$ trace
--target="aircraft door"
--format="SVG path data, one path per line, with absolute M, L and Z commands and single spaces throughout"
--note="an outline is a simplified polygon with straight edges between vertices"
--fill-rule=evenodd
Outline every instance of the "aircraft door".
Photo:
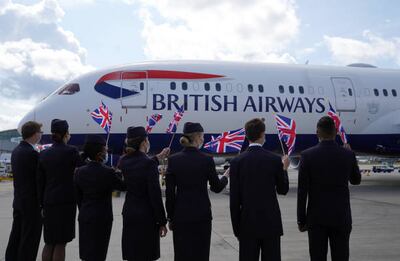
M 352 82 L 349 78 L 343 77 L 332 77 L 331 80 L 334 90 L 335 97 L 336 101 L 336 110 L 339 111 L 346 111 L 351 112 L 356 110 L 356 100 L 354 87 Z
M 146 71 L 128 71 L 122 73 L 121 78 L 121 92 L 120 94 L 121 104 L 123 108 L 147 108 L 148 88 L 148 77 Z

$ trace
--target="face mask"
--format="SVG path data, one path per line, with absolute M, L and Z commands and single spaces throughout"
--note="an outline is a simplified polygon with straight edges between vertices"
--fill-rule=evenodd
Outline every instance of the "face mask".
M 203 147 L 203 143 L 201 143 L 200 145 L 199 143 L 198 149 L 201 149 Z
M 108 162 L 108 154 L 107 152 L 104 156 L 102 163 L 105 164 Z

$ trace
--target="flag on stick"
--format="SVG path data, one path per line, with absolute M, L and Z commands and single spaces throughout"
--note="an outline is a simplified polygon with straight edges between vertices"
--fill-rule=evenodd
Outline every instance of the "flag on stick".
M 244 128 L 236 130 L 230 131 L 228 131 L 223 133 L 216 137 L 217 138 L 212 137 L 210 142 L 206 143 L 203 147 L 211 152 L 212 152 L 220 154 L 240 152 L 241 149 L 245 139 L 245 132 Z
M 347 144 L 348 142 L 346 133 L 343 126 L 341 122 L 341 120 L 335 109 L 333 107 L 329 101 L 329 106 L 330 108 L 328 112 L 328 116 L 333 119 L 334 123 L 335 121 L 335 126 L 337 131 L 340 136 L 343 143 L 343 144 Z
M 171 133 L 173 134 L 169 144 L 169 149 L 171 146 L 177 130 L 177 127 L 184 114 L 184 107 L 183 105 L 174 113 L 173 118 L 168 127 L 166 131 L 167 133 L 171 134 Z
M 147 124 L 146 129 L 147 133 L 151 133 L 152 130 L 155 125 L 162 119 L 162 115 L 160 114 L 154 114 L 149 117 L 146 117 Z
M 280 141 L 285 143 L 288 149 L 288 156 L 290 156 L 294 150 L 295 146 L 296 138 L 296 124 L 294 120 L 284 116 L 276 114 L 275 116 L 278 134 Z
M 101 103 L 100 107 L 91 112 L 91 116 L 96 123 L 107 133 L 107 144 L 108 144 L 112 122 L 112 114 L 108 107 L 102 102 Z

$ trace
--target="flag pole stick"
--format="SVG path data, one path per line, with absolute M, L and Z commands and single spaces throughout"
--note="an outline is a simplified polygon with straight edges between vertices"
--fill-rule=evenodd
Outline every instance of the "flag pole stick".
M 281 138 L 279 136 L 279 130 L 278 133 L 278 138 L 280 142 L 281 148 L 284 156 L 285 154 L 286 156 L 286 152 L 285 152 L 283 144 Z
M 273 113 L 275 120 L 276 128 L 278 137 L 280 144 L 283 154 L 284 155 L 286 155 L 286 152 L 285 152 L 283 144 L 281 138 L 279 136 L 279 132 L 277 122 L 275 115 L 275 113 Z
M 107 135 L 106 146 L 108 150 L 108 146 L 111 130 L 112 124 L 110 120 L 110 122 L 109 129 Z
M 174 139 L 176 132 L 174 132 L 170 141 L 168 148 L 170 148 Z

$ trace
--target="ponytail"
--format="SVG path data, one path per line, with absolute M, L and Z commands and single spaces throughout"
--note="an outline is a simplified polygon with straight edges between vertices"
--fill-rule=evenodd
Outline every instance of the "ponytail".
M 185 134 L 184 133 L 180 139 L 180 144 L 184 147 L 189 147 L 193 146 L 193 142 L 195 137 L 201 133 L 199 132 L 194 132 L 196 133 Z
M 127 139 L 126 145 L 127 145 L 125 149 L 127 155 L 130 155 L 134 153 L 139 150 L 141 143 L 147 138 L 145 137 L 137 137 L 133 138 Z

